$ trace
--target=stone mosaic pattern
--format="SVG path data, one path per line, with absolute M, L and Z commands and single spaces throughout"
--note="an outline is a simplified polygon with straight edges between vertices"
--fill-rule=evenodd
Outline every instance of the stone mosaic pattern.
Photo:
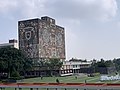
M 45 59 L 50 58 L 56 58 L 65 59 L 65 37 L 64 28 L 56 25 L 47 21 L 46 21 L 39 19 L 31 19 L 33 20 L 19 21 L 18 23 L 19 39 L 19 45 L 20 49 L 25 51 L 30 58 L 41 58 Z
M 38 24 L 38 20 L 36 18 L 35 20 L 31 20 L 23 21 L 18 22 L 18 26 L 19 38 L 19 48 L 24 51 L 25 51 L 28 56 L 28 57 L 33 58 L 38 58 L 39 52 L 38 48 L 39 50 L 38 36 L 38 27 L 37 29 Z

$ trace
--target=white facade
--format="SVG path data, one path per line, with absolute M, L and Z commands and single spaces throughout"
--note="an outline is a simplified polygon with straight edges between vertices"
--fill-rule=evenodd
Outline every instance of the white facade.
M 7 46 L 12 47 L 19 49 L 18 44 L 16 39 L 15 41 L 17 42 L 12 42 L 1 44 L 0 43 L 0 48 L 5 47 L 9 47 Z M 14 40 L 13 39 L 13 41 L 14 41 Z
M 87 62 L 77 61 L 64 61 L 63 64 L 62 68 L 63 70 L 70 69 L 76 69 L 85 68 L 89 68 L 90 67 L 92 62 L 88 61 Z

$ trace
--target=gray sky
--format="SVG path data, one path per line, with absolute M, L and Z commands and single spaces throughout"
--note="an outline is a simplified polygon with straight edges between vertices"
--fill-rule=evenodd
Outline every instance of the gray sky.
M 94 58 L 97 59 L 102 59 L 100 58 L 108 59 L 119 58 L 120 56 L 120 6 L 120 0 L 0 0 L 0 43 L 4 43 L 8 42 L 9 39 L 17 39 L 18 30 L 17 27 L 17 22 L 20 20 L 39 17 L 46 15 L 56 19 L 57 24 L 61 26 L 65 27 L 66 41 L 66 53 L 67 59 L 74 58 L 89 59 L 89 60 Z

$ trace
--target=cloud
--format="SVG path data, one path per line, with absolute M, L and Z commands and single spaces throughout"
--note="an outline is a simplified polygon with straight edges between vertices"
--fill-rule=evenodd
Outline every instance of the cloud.
M 27 18 L 40 16 L 41 15 L 45 12 L 44 7 L 46 0 L 10 0 L 12 1 L 6 0 L 1 0 L 0 3 L 0 14 L 3 14 L 9 17 L 12 16 L 10 17 L 15 17 L 16 19 L 17 16 L 20 17 L 18 16 L 22 17 Z
M 52 16 L 60 18 L 77 19 L 84 20 L 84 19 L 103 20 L 109 19 L 115 16 L 116 15 L 117 7 L 116 0 L 50 0 L 52 1 L 46 0 L 10 0 L 12 1 L 6 0 L 1 0 L 0 3 L 0 11 L 1 13 L 5 12 L 9 12 L 10 13 L 9 11 L 18 12 L 21 16 L 28 17 L 33 17 L 47 14 Z
M 18 5 L 20 7 L 18 7 L 20 10 L 22 15 L 26 17 L 35 17 L 39 16 L 45 12 L 44 9 L 44 4 L 45 0 L 20 0 L 22 1 L 19 0 L 19 2 L 21 5 L 22 6 Z
M 0 13 L 6 13 L 10 11 L 17 6 L 17 4 L 16 0 L 10 0 L 12 1 L 6 0 L 1 0 L 0 3 Z
M 48 3 L 49 11 L 51 11 L 51 14 L 54 14 L 55 16 L 71 19 L 71 18 L 78 19 L 86 19 L 84 20 L 89 19 L 100 20 L 104 20 L 109 19 L 115 16 L 116 15 L 117 7 L 116 0 L 54 0 L 54 2 L 53 2 L 49 4 Z

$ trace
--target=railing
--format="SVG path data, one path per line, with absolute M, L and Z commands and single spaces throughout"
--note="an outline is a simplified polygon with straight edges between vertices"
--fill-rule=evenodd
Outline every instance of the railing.
M 101 89 L 110 89 L 114 90 L 112 89 L 116 90 L 120 90 L 120 84 L 114 84 L 100 83 L 85 83 L 87 84 L 83 83 L 1 83 L 0 86 L 1 90 L 4 88 L 15 88 L 15 90 L 19 89 L 20 90 L 24 89 L 25 88 L 30 88 L 30 90 L 34 90 L 32 89 L 35 88 L 38 90 L 40 88 L 46 88 L 47 90 L 50 89 L 57 89 L 55 90 L 60 89 L 65 89 L 66 90 L 71 88 L 72 89 L 77 89 L 75 90 L 81 89 L 85 90 L 89 89 L 93 90 L 94 89 L 98 90 Z

